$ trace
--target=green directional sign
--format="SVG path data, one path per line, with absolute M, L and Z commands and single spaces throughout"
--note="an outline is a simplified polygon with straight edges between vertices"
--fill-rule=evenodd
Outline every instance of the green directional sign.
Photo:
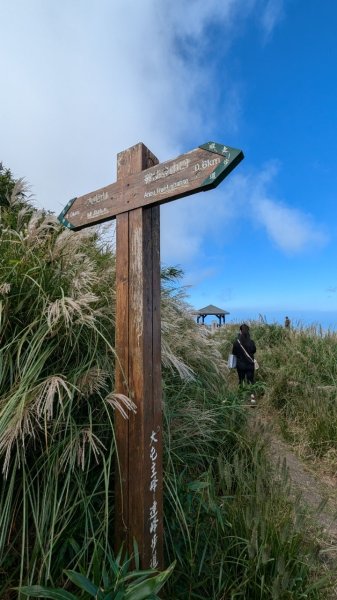
M 235 148 L 214 142 L 208 142 L 191 151 L 172 160 L 157 164 L 145 170 L 121 179 L 114 183 L 69 201 L 59 216 L 61 223 L 70 229 L 77 230 L 113 219 L 119 214 L 141 207 L 152 205 L 159 205 L 186 196 L 211 189 L 219 185 L 244 157 L 243 152 Z

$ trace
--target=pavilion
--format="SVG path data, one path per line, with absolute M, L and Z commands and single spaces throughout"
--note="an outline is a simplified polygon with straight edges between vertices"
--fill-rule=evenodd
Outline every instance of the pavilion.
M 224 325 L 225 323 L 225 316 L 231 313 L 229 313 L 229 312 L 217 307 L 213 305 L 209 305 L 196 311 L 194 313 L 197 317 L 197 322 L 198 324 L 201 318 L 202 320 L 203 325 L 206 317 L 207 316 L 213 316 L 213 315 L 217 317 L 219 321 L 219 328 L 222 324 L 222 320 Z

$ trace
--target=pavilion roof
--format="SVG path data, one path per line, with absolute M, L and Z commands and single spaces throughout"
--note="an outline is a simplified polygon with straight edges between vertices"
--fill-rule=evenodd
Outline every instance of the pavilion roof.
M 195 310 L 195 314 L 200 315 L 226 315 L 230 314 L 228 311 L 224 310 L 213 305 L 209 305 L 207 306 L 196 311 Z

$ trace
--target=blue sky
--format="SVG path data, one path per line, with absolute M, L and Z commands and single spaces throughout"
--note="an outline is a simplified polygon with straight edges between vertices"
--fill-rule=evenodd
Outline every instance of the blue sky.
M 116 153 L 142 140 L 163 162 L 210 140 L 243 149 L 246 158 L 217 189 L 165 205 L 161 210 L 162 261 L 167 265 L 178 265 L 183 269 L 190 302 L 196 309 L 212 303 L 231 312 L 231 320 L 265 315 L 270 322 L 287 314 L 294 320 L 337 326 L 337 296 L 335 199 L 337 187 L 336 153 L 337 107 L 336 89 L 337 29 L 337 2 L 316 0 L 103 0 L 93 2 L 86 0 L 0 0 L 1 31 L 0 159 L 18 177 L 25 176 L 30 183 L 37 205 L 60 213 L 69 199 L 115 181 Z

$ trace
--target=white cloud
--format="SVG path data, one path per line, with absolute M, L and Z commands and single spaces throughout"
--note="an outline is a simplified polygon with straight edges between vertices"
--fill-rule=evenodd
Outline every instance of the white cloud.
M 27 176 L 34 186 L 39 203 L 58 212 L 71 197 L 104 185 L 114 179 L 114 165 L 117 152 L 143 140 L 163 161 L 178 152 L 185 136 L 191 137 L 191 121 L 194 135 L 199 131 L 203 142 L 212 115 L 202 114 L 199 98 L 204 95 L 205 69 L 199 63 L 207 37 L 203 35 L 204 28 L 214 20 L 225 25 L 232 11 L 233 0 L 210 0 L 206 8 L 203 2 L 165 0 L 159 4 L 154 0 L 139 2 L 132 0 L 102 0 L 98 5 L 86 0 L 61 1 L 54 3 L 43 0 L 7 0 L 1 7 L 2 27 L 0 50 L 2 61 L 2 86 L 6 93 L 1 93 L 1 159 L 19 176 Z M 207 65 L 207 83 L 211 82 L 212 64 Z M 179 51 L 179 42 L 188 50 L 188 56 Z
M 265 33 L 268 38 L 273 31 L 276 25 L 279 23 L 283 16 L 284 10 L 284 0 L 267 0 L 265 7 L 261 15 L 261 23 Z
M 226 80 L 227 92 L 219 107 L 217 48 L 227 48 L 240 22 L 264 9 L 260 0 L 163 0 L 159 3 L 155 0 L 100 0 L 99 4 L 86 0 L 50 2 L 42 0 L 4 0 L 1 7 L 2 30 L 0 40 L 0 51 L 2 62 L 2 93 L 0 99 L 1 129 L 0 159 L 13 170 L 16 176 L 26 176 L 31 183 L 40 205 L 59 212 L 71 197 L 93 190 L 114 180 L 116 153 L 142 140 L 163 161 L 186 149 L 186 140 L 205 142 L 220 113 L 230 132 L 236 129 L 240 121 L 240 96 L 235 83 Z M 215 25 L 222 33 L 221 39 L 214 39 L 206 33 L 209 25 Z M 226 78 L 226 70 L 223 66 L 222 78 Z
M 162 208 L 162 244 L 164 261 L 168 263 L 191 263 L 197 258 L 202 263 L 204 246 L 208 244 L 218 248 L 232 239 L 243 220 L 250 222 L 251 226 L 262 228 L 269 239 L 281 252 L 290 255 L 298 254 L 326 245 L 328 238 L 320 223 L 316 223 L 310 215 L 278 199 L 272 192 L 273 184 L 278 175 L 279 166 L 277 162 L 267 164 L 257 172 L 246 173 L 243 163 L 216 190 L 181 200 Z
M 280 249 L 288 253 L 298 253 L 313 247 L 320 246 L 326 242 L 326 237 L 323 232 L 319 230 L 319 226 L 313 222 L 309 215 L 304 214 L 298 210 L 286 206 L 267 198 L 260 198 L 256 203 L 254 207 L 256 210 L 256 218 L 265 228 L 269 236 Z
M 315 223 L 311 216 L 296 208 L 288 205 L 274 197 L 268 188 L 278 173 L 278 167 L 276 163 L 271 163 L 262 170 L 261 174 L 255 175 L 254 180 L 250 177 L 249 186 L 252 191 L 250 195 L 250 202 L 252 219 L 264 228 L 268 236 L 279 249 L 285 253 L 296 254 L 324 245 L 327 241 L 327 237 L 319 223 Z

